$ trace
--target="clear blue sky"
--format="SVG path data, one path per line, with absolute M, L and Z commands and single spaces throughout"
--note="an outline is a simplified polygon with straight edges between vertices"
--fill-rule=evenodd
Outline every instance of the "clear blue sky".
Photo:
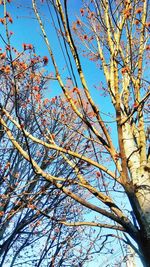
M 12 43 L 18 50 L 22 50 L 22 44 L 25 43 L 29 44 L 29 43 L 33 44 L 36 50 L 36 53 L 42 56 L 48 56 L 48 51 L 42 36 L 41 31 L 37 22 L 32 12 L 31 7 L 31 1 L 29 0 L 21 1 L 23 0 L 15 0 L 10 4 L 8 6 L 8 11 L 12 16 L 14 23 L 10 26 L 10 30 L 14 32 L 14 34 L 12 37 Z M 96 103 L 101 106 L 101 110 L 106 112 L 112 112 L 112 108 L 110 108 L 110 102 L 108 98 L 100 97 L 100 93 L 95 89 L 93 85 L 102 81 L 103 81 L 103 74 L 99 70 L 95 68 L 95 63 L 92 62 L 87 65 L 87 61 L 83 57 L 82 61 L 88 83 L 89 87 L 90 86 L 93 97 Z M 60 48 L 58 45 L 58 41 L 55 36 L 55 32 L 52 24 L 50 23 L 46 28 L 47 34 L 52 45 L 56 58 L 61 70 L 64 67 L 65 63 L 63 56 L 60 52 Z M 61 91 L 58 84 L 54 83 L 50 85 L 46 96 L 50 98 L 56 95 L 61 94 Z M 70 8 L 72 15 L 76 13 L 82 1 L 78 0 L 76 1 L 70 0 Z M 86 267 L 102 267 L 101 263 L 97 263 L 102 260 L 98 257 L 97 259 L 92 262 L 88 263 Z M 41 12 L 47 21 L 49 16 L 47 8 L 41 4 Z M 3 17 L 3 6 L 0 6 L 0 17 Z M 50 73 L 53 69 L 50 63 L 47 68 Z M 114 128 L 113 133 L 113 137 L 115 137 L 116 132 Z M 105 117 L 109 120 L 111 118 Z M 3 44 L 0 46 L 3 47 Z M 0 33 L 3 34 L 3 32 Z

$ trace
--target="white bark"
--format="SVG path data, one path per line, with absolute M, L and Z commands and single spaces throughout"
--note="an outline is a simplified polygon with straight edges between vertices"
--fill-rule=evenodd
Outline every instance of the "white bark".
M 149 237 L 150 239 L 150 176 L 149 174 L 150 166 L 143 166 L 141 169 L 140 162 L 140 151 L 136 145 L 132 134 L 131 127 L 129 123 L 126 123 L 123 130 L 123 140 L 126 156 L 128 161 L 128 165 L 130 173 L 130 176 L 134 186 L 135 186 L 135 194 L 140 207 L 140 211 L 142 223 L 144 227 L 145 233 L 148 239 Z
M 130 175 L 132 175 L 132 177 L 130 178 L 134 179 L 133 182 L 133 184 L 139 184 L 140 180 L 139 170 L 140 166 L 140 157 L 138 149 L 135 143 L 133 135 L 131 129 L 131 125 L 129 123 L 125 123 L 125 125 L 123 127 L 123 140 L 125 151 L 126 157 L 128 162 L 128 166 L 130 171 Z

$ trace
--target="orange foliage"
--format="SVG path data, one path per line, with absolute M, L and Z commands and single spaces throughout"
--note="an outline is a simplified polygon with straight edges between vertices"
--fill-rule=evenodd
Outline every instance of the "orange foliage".
M 6 57 L 6 52 L 5 52 L 1 54 L 0 53 L 0 58 L 3 59 L 7 58 Z
M 4 211 L 0 211 L 0 216 L 1 218 L 4 214 Z
M 133 7 L 129 6 L 127 8 L 123 10 L 124 17 L 127 19 L 128 18 L 131 16 L 131 12 L 132 8 Z
M 4 24 L 5 21 L 4 18 L 0 18 L 0 23 Z
M 81 26 L 82 24 L 80 20 L 77 20 L 76 23 L 78 26 Z
M 136 14 L 140 14 L 142 11 L 142 7 L 138 7 L 140 8 L 137 8 L 135 12 Z
M 79 89 L 76 87 L 75 86 L 72 90 L 73 92 L 80 93 Z
M 84 16 L 84 9 L 81 8 L 80 11 L 81 15 Z
M 129 67 L 127 66 L 125 67 L 123 67 L 121 71 L 122 74 L 124 75 L 124 74 L 129 72 Z
M 101 173 L 97 171 L 96 173 L 96 177 L 99 178 L 101 175 Z
M 10 74 L 11 70 L 10 66 L 8 64 L 4 69 L 5 74 Z
M 33 209 L 34 210 L 35 209 L 35 205 L 31 204 L 28 204 L 27 207 Z
M 33 45 L 31 44 L 22 43 L 24 44 L 22 45 L 24 50 L 30 49 L 31 51 L 33 49 Z
M 41 94 L 39 93 L 35 95 L 35 98 L 37 102 L 40 102 L 41 100 Z
M 146 50 L 150 50 L 150 44 L 146 46 Z
M 32 89 L 35 91 L 39 91 L 40 88 L 38 86 L 34 86 Z
M 6 166 L 5 164 L 5 169 L 8 169 L 10 166 L 10 162 L 7 162 Z
M 135 20 L 134 23 L 136 25 L 140 24 L 139 23 L 139 20 Z
M 49 57 L 45 56 L 44 55 L 43 60 L 44 65 L 47 65 L 48 63 L 48 58 Z
M 13 20 L 10 16 L 8 19 L 10 23 L 13 23 Z
M 147 27 L 150 27 L 150 22 L 148 22 L 144 25 Z

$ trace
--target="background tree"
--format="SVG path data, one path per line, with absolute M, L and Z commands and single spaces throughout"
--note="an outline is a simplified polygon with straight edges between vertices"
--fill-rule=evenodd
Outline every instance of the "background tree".
M 56 14 L 53 21 L 58 37 L 62 36 L 62 46 L 68 61 L 68 67 L 71 72 L 69 88 L 66 78 L 62 75 L 44 28 L 41 16 L 37 8 L 36 1 L 32 0 L 33 9 L 42 31 L 54 69 L 53 79 L 57 81 L 65 96 L 66 102 L 63 101 L 65 108 L 65 114 L 62 114 L 61 122 L 65 125 L 64 118 L 68 109 L 72 110 L 74 125 L 67 123 L 66 127 L 70 128 L 74 134 L 78 133 L 77 140 L 66 145 L 65 141 L 61 142 L 51 137 L 48 132 L 44 132 L 42 140 L 33 134 L 24 126 L 9 114 L 6 109 L 2 106 L 1 124 L 9 139 L 22 156 L 31 164 L 35 172 L 83 207 L 99 214 L 92 222 L 86 221 L 86 215 L 82 222 L 66 218 L 58 221 L 67 226 L 75 226 L 90 225 L 110 230 L 102 236 L 100 251 L 106 248 L 109 240 L 118 239 L 131 246 L 139 256 L 144 266 L 150 266 L 149 250 L 150 244 L 150 212 L 149 207 L 150 195 L 149 160 L 147 116 L 148 112 L 149 83 L 146 70 L 149 54 L 149 41 L 148 36 L 149 32 L 148 1 L 94 1 L 84 1 L 76 21 L 71 25 L 73 19 L 68 12 L 69 4 L 66 0 L 62 3 L 61 1 L 46 1 L 47 7 Z M 63 159 L 64 163 L 70 170 L 70 174 L 61 178 L 61 174 L 53 175 L 51 169 L 45 171 L 35 158 L 16 140 L 7 120 L 11 122 L 19 132 L 23 132 L 24 136 L 30 140 L 30 146 L 38 144 L 52 153 L 57 152 L 57 158 Z M 82 54 L 83 54 L 96 63 L 97 68 L 102 74 L 103 85 L 99 88 L 107 98 L 112 115 L 108 114 L 108 106 L 102 112 L 100 103 L 98 107 L 92 99 L 92 85 L 88 86 L 88 80 L 82 66 Z M 114 123 L 112 128 L 116 135 L 114 140 L 109 123 Z M 116 235 L 112 230 L 116 230 L 124 234 Z M 84 135 L 84 142 L 80 145 L 80 140 Z
M 2 47 L 0 55 L 1 62 L 0 71 L 1 78 L 0 101 L 0 107 L 1 117 L 7 124 L 7 129 L 10 129 L 18 144 L 22 146 L 23 150 L 27 152 L 30 158 L 28 163 L 13 145 L 5 132 L 5 128 L 1 123 L 0 140 L 0 196 L 1 200 L 0 205 L 0 266 L 72 266 L 75 262 L 77 265 L 88 260 L 89 253 L 92 244 L 88 243 L 88 255 L 82 244 L 79 243 L 79 239 L 84 241 L 87 236 L 83 233 L 81 238 L 82 229 L 66 228 L 58 221 L 67 217 L 68 219 L 82 217 L 82 211 L 73 200 L 69 200 L 67 196 L 59 191 L 56 186 L 51 184 L 42 177 L 35 169 L 32 163 L 33 158 L 45 173 L 50 171 L 55 176 L 61 176 L 62 182 L 64 177 L 71 176 L 71 170 L 66 163 L 65 159 L 59 155 L 56 151 L 51 151 L 41 145 L 30 141 L 26 135 L 24 129 L 28 130 L 31 134 L 42 140 L 46 140 L 50 142 L 58 141 L 67 145 L 76 146 L 78 143 L 77 133 L 74 133 L 67 127 L 60 122 L 64 116 L 64 124 L 74 125 L 73 118 L 75 117 L 72 110 L 65 111 L 65 107 L 64 100 L 59 97 L 55 97 L 51 99 L 43 98 L 47 87 L 47 83 L 51 77 L 47 75 L 44 69 L 47 63 L 47 57 L 40 58 L 35 53 L 32 44 L 24 44 L 21 52 L 16 50 L 10 43 L 12 34 L 8 29 L 11 16 L 7 13 L 3 21 L 6 31 L 6 38 L 1 36 L 2 40 Z M 19 130 L 9 118 L 15 118 L 20 128 Z M 5 109 L 6 115 L 2 110 Z

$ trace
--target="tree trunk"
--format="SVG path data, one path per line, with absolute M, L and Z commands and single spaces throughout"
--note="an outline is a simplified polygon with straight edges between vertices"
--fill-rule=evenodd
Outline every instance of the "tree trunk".
M 141 176 L 139 187 L 136 193 L 136 196 L 138 199 L 141 210 L 140 212 L 141 214 L 140 219 L 141 243 L 139 247 L 143 256 L 143 260 L 142 260 L 144 267 L 150 267 L 150 187 L 149 174 L 147 170 L 146 168 L 146 170 Z
M 143 237 L 142 239 L 141 237 L 141 244 L 139 246 L 141 254 L 141 257 L 140 258 L 142 262 L 144 267 L 150 267 L 150 238 L 148 239 L 147 239 Z
M 128 196 L 139 226 L 140 230 L 139 232 L 140 236 L 138 244 L 141 253 L 141 257 L 140 257 L 144 267 L 150 267 L 150 175 L 149 177 L 150 169 L 149 162 L 141 155 L 139 150 L 137 150 L 137 146 L 135 142 L 132 134 L 131 127 L 130 123 L 126 123 L 123 129 L 123 139 L 124 147 L 131 179 L 133 187 L 130 193 L 130 187 L 128 191 Z
M 138 220 L 140 227 L 140 237 L 141 235 L 139 247 L 141 254 L 141 259 L 144 267 L 150 267 L 150 197 L 149 186 L 149 182 L 145 183 L 141 183 L 140 187 L 137 193 L 136 192 L 136 197 L 138 197 L 139 205 L 141 210 L 140 211 L 140 220 Z

